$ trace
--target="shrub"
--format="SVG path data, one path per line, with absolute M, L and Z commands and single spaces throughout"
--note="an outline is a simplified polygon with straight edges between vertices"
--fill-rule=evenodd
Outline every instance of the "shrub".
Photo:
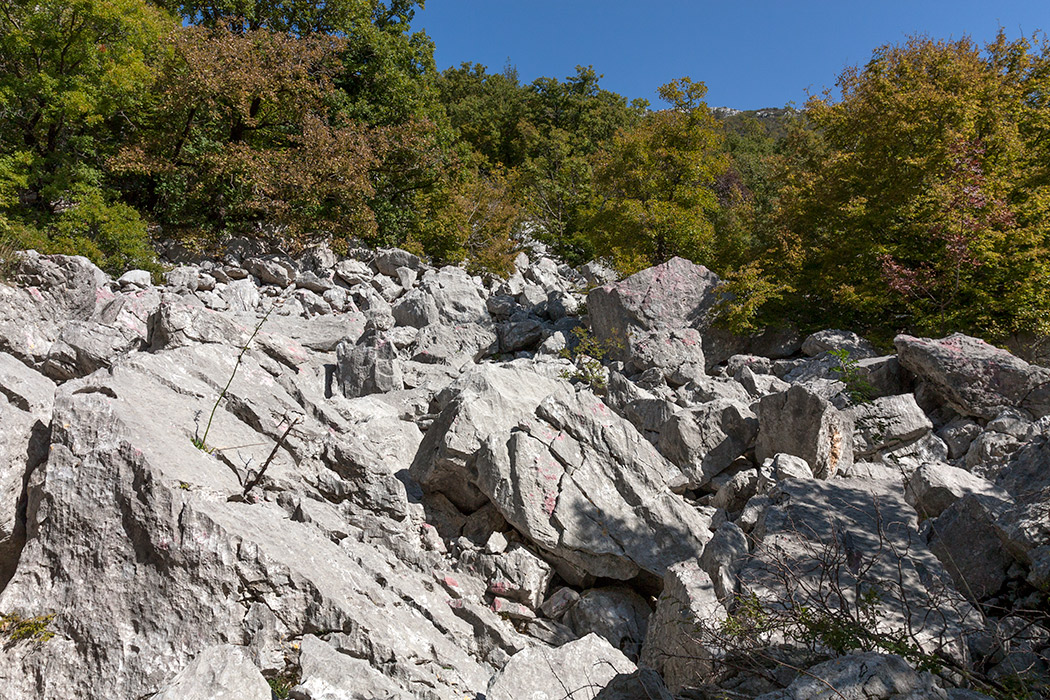
M 44 229 L 48 242 L 46 252 L 85 256 L 106 272 L 117 275 L 129 269 L 144 269 L 153 272 L 162 271 L 149 239 L 146 224 L 135 209 L 122 203 L 109 203 L 101 192 L 91 189 L 78 196 L 76 204 L 60 214 Z

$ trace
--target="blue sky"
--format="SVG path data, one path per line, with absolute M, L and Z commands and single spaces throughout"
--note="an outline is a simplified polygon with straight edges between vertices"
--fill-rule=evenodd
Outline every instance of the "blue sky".
M 992 39 L 1001 25 L 1011 39 L 1040 30 L 1050 31 L 1050 0 L 716 0 L 427 0 L 426 9 L 418 12 L 412 27 L 425 29 L 435 42 L 438 70 L 470 61 L 484 64 L 495 73 L 508 62 L 517 67 L 523 83 L 545 75 L 562 78 L 575 73 L 575 65 L 593 65 L 604 77 L 602 86 L 631 98 L 642 97 L 654 102 L 657 86 L 684 75 L 707 83 L 709 105 L 750 109 L 804 102 L 807 89 L 815 93 L 832 86 L 844 66 L 865 63 L 879 45 L 900 42 L 911 34 L 924 33 L 936 38 L 958 38 L 967 34 L 981 43 Z

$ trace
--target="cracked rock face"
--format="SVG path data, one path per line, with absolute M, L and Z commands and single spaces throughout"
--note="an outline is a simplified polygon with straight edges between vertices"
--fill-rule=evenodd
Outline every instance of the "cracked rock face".
M 920 647 L 978 667 L 1006 669 L 1047 652 L 1036 643 L 1004 653 L 978 643 L 1010 625 L 982 619 L 968 601 L 1018 604 L 1050 579 L 1050 500 L 1044 370 L 962 335 L 936 341 L 898 337 L 899 355 L 868 359 L 880 399 L 852 407 L 828 366 L 829 348 L 871 354 L 867 342 L 845 331 L 822 331 L 803 342 L 790 331 L 733 339 L 709 325 L 717 277 L 681 258 L 591 291 L 588 320 L 598 338 L 624 338 L 606 388 L 588 385 L 571 362 L 558 356 L 584 325 L 582 284 L 601 270 L 593 264 L 582 275 L 542 255 L 520 255 L 509 280 L 487 283 L 457 268 L 434 268 L 405 250 L 359 251 L 344 259 L 319 246 L 295 260 L 242 240 L 221 260 L 172 268 L 159 286 L 142 270 L 113 281 L 83 258 L 25 253 L 12 286 L 0 285 L 0 609 L 5 616 L 0 696 L 16 698 L 269 698 L 271 683 L 300 700 L 347 698 L 528 698 L 669 696 L 700 686 L 776 699 L 810 697 L 805 679 L 817 674 L 831 684 L 862 682 L 872 698 L 944 697 L 943 689 L 893 656 L 856 654 L 820 663 L 785 644 L 794 668 L 754 678 L 726 673 L 721 646 L 688 632 L 733 616 L 740 595 L 812 605 L 837 571 L 843 599 L 878 581 L 878 630 L 913 627 Z

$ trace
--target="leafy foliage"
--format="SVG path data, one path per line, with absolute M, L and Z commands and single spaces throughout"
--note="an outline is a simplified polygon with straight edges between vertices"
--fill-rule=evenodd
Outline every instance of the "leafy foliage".
M 1027 40 L 1008 42 L 1002 34 L 983 51 L 968 39 L 945 43 L 923 37 L 879 49 L 865 67 L 848 69 L 838 78 L 842 96 L 836 103 L 829 94 L 809 100 L 804 114 L 812 129 L 792 132 L 780 164 L 778 259 L 789 263 L 794 287 L 809 295 L 798 306 L 825 325 L 842 324 L 889 334 L 902 328 L 935 335 L 962 329 L 999 339 L 1021 332 L 1047 333 L 1048 279 L 1045 146 L 1047 123 L 1047 47 L 1034 54 Z
M 853 403 L 858 404 L 871 401 L 875 395 L 875 389 L 858 367 L 858 361 L 851 357 L 848 349 L 828 350 L 829 355 L 835 358 L 838 364 L 831 369 L 845 385 L 847 393 Z
M 718 176 L 727 169 L 727 161 L 721 150 L 722 134 L 717 122 L 702 99 L 707 87 L 684 78 L 660 87 L 660 96 L 672 105 L 671 109 L 649 114 L 636 128 L 619 133 L 600 162 L 597 174 L 597 187 L 600 198 L 588 224 L 588 233 L 598 252 L 611 257 L 622 271 L 662 262 L 675 255 L 701 261 L 713 255 L 714 227 L 711 217 L 719 205 L 713 187 Z
M 142 102 L 152 78 L 150 62 L 156 56 L 161 38 L 172 24 L 168 15 L 142 0 L 9 0 L 0 14 L 0 154 L 6 161 L 8 182 L 15 163 L 22 205 L 31 204 L 37 215 L 48 214 L 52 203 L 67 197 L 69 189 L 76 184 L 98 185 L 103 161 L 120 142 L 128 123 L 128 117 Z
M 54 637 L 54 633 L 48 629 L 55 616 L 53 613 L 29 618 L 25 618 L 15 613 L 0 615 L 0 634 L 5 635 L 10 642 L 16 642 L 24 640 L 39 642 L 45 642 Z

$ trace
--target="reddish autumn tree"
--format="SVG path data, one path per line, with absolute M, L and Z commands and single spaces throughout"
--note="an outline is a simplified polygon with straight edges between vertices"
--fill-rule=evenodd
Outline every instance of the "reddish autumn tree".
M 235 32 L 225 28 L 187 27 L 176 32 L 170 41 L 170 54 L 158 82 L 152 123 L 143 129 L 137 142 L 123 151 L 113 165 L 121 171 L 147 177 L 151 181 L 153 209 L 168 226 L 215 234 L 266 230 L 293 244 L 317 235 L 345 237 L 370 234 L 376 226 L 368 201 L 374 194 L 369 175 L 376 162 L 373 138 L 365 126 L 339 118 L 339 93 L 333 82 L 341 69 L 339 54 L 344 42 L 339 38 L 315 33 L 304 37 L 261 29 Z

